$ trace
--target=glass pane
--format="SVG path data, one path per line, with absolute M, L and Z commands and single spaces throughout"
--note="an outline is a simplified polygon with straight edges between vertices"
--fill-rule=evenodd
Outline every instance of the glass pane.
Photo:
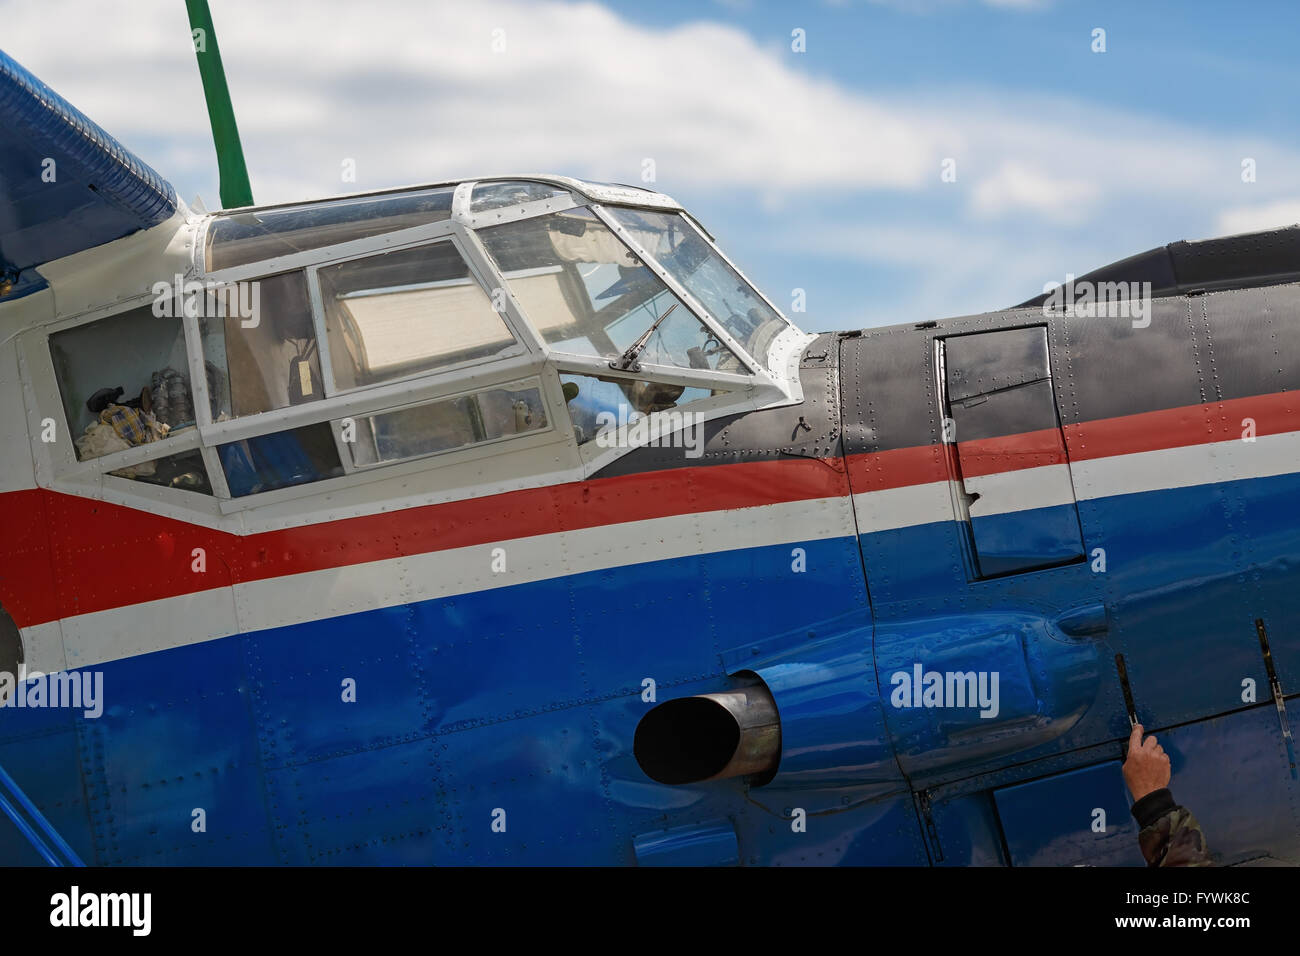
M 262 211 L 220 215 L 212 221 L 207 238 L 206 268 L 209 272 L 443 220 L 450 218 L 453 187 L 440 188 L 377 196 L 365 196 Z
M 745 346 L 747 351 L 765 361 L 771 342 L 788 325 L 694 228 L 680 214 L 615 207 L 609 207 L 610 214 L 629 230 L 637 242 L 701 304 L 720 325 Z
M 320 423 L 289 431 L 265 435 L 219 446 L 218 452 L 232 497 L 239 497 L 339 476 L 344 473 L 337 451 L 331 427 L 328 423 Z
M 126 478 L 160 486 L 210 495 L 212 491 L 201 454 L 197 449 L 192 451 L 170 456 L 109 472 L 110 475 Z
M 514 347 L 514 337 L 452 243 L 439 242 L 432 245 L 369 256 L 318 270 L 332 367 L 338 389 L 345 390 L 497 355 Z
M 345 427 L 342 434 L 351 448 L 354 463 L 360 466 L 430 455 L 543 429 L 548 425 L 546 410 L 539 388 L 491 389 L 475 394 L 397 410 L 357 420 L 354 435 Z
M 739 361 L 679 299 L 588 209 L 582 208 L 482 229 L 477 231 L 529 318 L 548 343 L 565 350 L 617 359 L 635 343 L 644 342 L 638 358 L 643 362 L 701 369 L 745 371 Z
M 579 445 L 598 437 L 603 432 L 610 433 L 622 426 L 632 424 L 656 412 L 674 409 L 719 393 L 721 391 L 641 380 L 601 376 L 597 377 L 561 372 L 565 398 Z
M 473 190 L 470 203 L 470 213 L 480 213 L 499 208 L 552 198 L 568 198 L 570 194 L 564 189 L 539 182 L 519 181 L 478 183 Z
M 77 458 L 85 460 L 153 441 L 193 426 L 194 416 L 182 319 L 156 316 L 152 304 L 50 335 L 51 356 Z
M 251 290 L 244 296 L 255 304 L 254 319 L 246 320 L 232 313 L 223 318 L 202 317 L 199 323 L 206 363 L 214 421 L 249 415 L 320 399 L 324 395 L 317 344 L 304 272 L 297 271 L 244 282 Z

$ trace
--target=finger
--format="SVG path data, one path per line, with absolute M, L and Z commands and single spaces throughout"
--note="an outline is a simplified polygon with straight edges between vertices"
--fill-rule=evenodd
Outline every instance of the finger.
M 1158 756 L 1165 756 L 1165 752 L 1162 746 L 1157 745 L 1154 749 L 1153 753 Z
M 1129 745 L 1130 749 L 1136 748 L 1140 747 L 1142 743 L 1143 727 L 1140 723 L 1133 725 L 1129 741 Z
M 1152 752 L 1159 748 L 1156 736 L 1150 736 L 1142 744 L 1143 748 L 1149 752 Z

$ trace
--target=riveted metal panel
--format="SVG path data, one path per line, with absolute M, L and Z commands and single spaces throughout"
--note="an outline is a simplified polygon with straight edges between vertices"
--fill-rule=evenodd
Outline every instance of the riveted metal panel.
M 1130 804 L 1118 760 L 994 791 L 994 797 L 1013 866 L 1066 866 L 1079 865 L 1140 866 L 1145 864 L 1137 844 L 1138 827 L 1128 811 Z
M 971 335 L 955 336 L 945 339 L 945 370 L 949 402 L 956 402 L 1041 381 L 1049 376 L 1046 330 L 1042 326 Z

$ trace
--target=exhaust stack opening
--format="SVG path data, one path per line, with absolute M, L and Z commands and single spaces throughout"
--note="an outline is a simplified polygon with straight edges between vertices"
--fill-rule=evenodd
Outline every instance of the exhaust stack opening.
M 780 759 L 780 725 L 775 705 L 765 685 L 759 681 L 733 691 L 668 700 L 652 709 L 639 721 L 634 738 L 634 754 L 643 772 L 658 783 L 681 785 L 745 775 L 758 775 L 755 785 L 766 783 L 773 777 Z

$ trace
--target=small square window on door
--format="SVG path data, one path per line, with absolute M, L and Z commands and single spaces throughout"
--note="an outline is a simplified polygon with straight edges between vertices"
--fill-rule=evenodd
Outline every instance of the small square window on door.
M 978 576 L 990 577 L 1045 568 L 1082 560 L 1084 553 L 1076 502 L 1052 385 L 1046 328 L 1039 326 L 950 337 L 941 341 L 939 356 L 947 417 L 951 418 L 945 437 L 954 443 L 958 479 L 962 487 Z

